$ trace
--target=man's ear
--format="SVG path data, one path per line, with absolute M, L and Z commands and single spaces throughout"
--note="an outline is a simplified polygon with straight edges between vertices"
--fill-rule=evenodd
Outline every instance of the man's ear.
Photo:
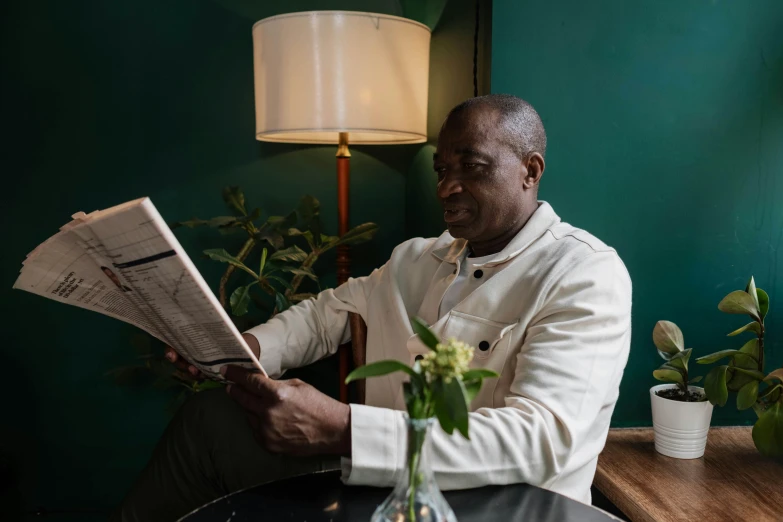
M 532 189 L 537 187 L 544 172 L 545 166 L 545 162 L 543 157 L 539 152 L 534 152 L 528 155 L 526 164 L 527 174 L 524 180 L 524 189 Z

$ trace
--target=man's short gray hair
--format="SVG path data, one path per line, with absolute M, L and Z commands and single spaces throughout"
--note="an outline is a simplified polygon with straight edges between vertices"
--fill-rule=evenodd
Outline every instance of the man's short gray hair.
M 479 106 L 485 106 L 490 107 L 498 111 L 502 117 L 510 145 L 514 148 L 517 154 L 522 158 L 533 152 L 537 152 L 545 157 L 547 140 L 545 130 L 541 118 L 534 108 L 526 101 L 513 95 L 503 94 L 491 94 L 483 96 L 471 98 L 459 104 L 450 111 L 449 116 L 467 109 Z

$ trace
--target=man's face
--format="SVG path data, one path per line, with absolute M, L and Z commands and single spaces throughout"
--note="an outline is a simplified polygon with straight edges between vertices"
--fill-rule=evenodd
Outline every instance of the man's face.
M 444 208 L 444 219 L 452 236 L 476 243 L 492 241 L 520 225 L 520 217 L 527 206 L 536 204 L 535 191 L 523 190 L 527 169 L 506 139 L 500 116 L 494 109 L 479 105 L 450 116 L 441 130 L 434 159 L 434 168 L 438 176 L 437 194 Z

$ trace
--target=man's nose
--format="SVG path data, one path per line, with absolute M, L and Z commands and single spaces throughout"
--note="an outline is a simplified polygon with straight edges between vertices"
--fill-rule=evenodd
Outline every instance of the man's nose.
M 447 199 L 450 196 L 462 192 L 462 185 L 455 177 L 446 173 L 438 183 L 436 192 L 438 197 L 443 200 Z

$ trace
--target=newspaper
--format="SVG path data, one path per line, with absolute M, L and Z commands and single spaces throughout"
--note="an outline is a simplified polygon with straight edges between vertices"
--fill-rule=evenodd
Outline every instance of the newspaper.
M 218 370 L 225 364 L 235 364 L 265 372 L 231 320 L 150 200 L 143 198 L 89 214 L 80 212 L 56 234 L 28 254 L 14 287 L 64 303 L 95 311 L 137 326 L 172 347 L 207 376 L 222 380 Z

